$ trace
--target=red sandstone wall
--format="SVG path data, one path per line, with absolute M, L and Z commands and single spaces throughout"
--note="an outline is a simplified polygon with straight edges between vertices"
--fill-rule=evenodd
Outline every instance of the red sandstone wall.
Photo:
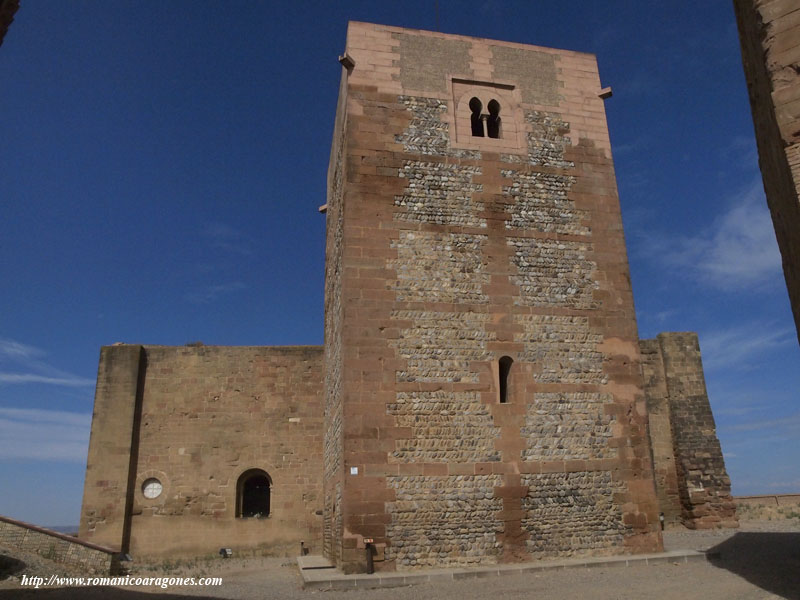
M 364 538 L 375 539 L 381 569 L 521 560 L 527 557 L 656 550 L 661 547 L 646 425 L 637 336 L 617 194 L 596 64 L 592 55 L 351 22 L 346 49 L 356 64 L 347 80 L 341 256 L 341 380 L 335 400 L 329 394 L 327 411 L 342 410 L 343 454 L 325 461 L 342 461 L 342 548 L 339 563 L 347 570 L 362 569 Z M 502 139 L 471 138 L 467 102 L 474 95 L 500 98 L 504 107 Z M 514 358 L 508 403 L 498 402 L 497 361 L 503 355 Z M 329 249 L 333 218 L 329 212 Z

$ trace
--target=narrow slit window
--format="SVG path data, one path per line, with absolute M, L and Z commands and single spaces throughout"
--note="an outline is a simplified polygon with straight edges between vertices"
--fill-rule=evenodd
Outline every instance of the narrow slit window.
M 503 356 L 499 361 L 499 403 L 507 403 L 509 395 L 509 374 L 514 360 L 508 356 Z

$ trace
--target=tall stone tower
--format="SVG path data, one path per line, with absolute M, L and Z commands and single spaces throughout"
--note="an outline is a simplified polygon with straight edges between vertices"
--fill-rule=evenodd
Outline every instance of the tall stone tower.
M 369 550 L 379 569 L 516 561 L 540 557 L 655 551 L 661 549 L 631 285 L 600 82 L 594 55 L 362 23 L 349 24 L 328 181 L 325 351 L 324 552 L 346 571 L 362 570 Z

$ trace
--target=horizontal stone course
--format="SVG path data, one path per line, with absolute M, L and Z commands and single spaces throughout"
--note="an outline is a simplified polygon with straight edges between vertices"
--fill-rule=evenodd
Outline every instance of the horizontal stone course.
M 524 342 L 524 349 L 520 356 L 523 360 L 537 364 L 539 368 L 533 375 L 534 380 L 543 383 L 607 383 L 607 376 L 603 372 L 603 354 L 597 349 L 604 336 L 589 329 L 589 317 L 550 315 L 515 315 L 515 321 L 523 327 L 523 333 L 515 334 L 515 341 Z
M 410 154 L 463 158 L 476 160 L 481 158 L 480 151 L 452 148 L 449 130 L 450 125 L 442 120 L 441 115 L 447 111 L 447 105 L 445 101 L 433 98 L 401 96 L 397 99 L 412 113 L 411 121 L 401 134 L 395 135 L 395 141 L 402 144 L 405 151 Z
M 495 515 L 502 507 L 502 500 L 494 497 L 494 488 L 500 485 L 502 480 L 500 475 L 456 475 L 452 476 L 397 476 L 387 478 L 389 487 L 397 492 L 397 501 L 386 504 L 392 522 L 387 527 L 387 534 L 393 541 L 387 552 L 390 558 L 396 560 L 398 569 L 438 565 L 463 565 L 495 562 L 501 550 L 495 534 L 503 528 Z
M 484 208 L 482 202 L 473 199 L 473 193 L 482 191 L 482 185 L 472 182 L 473 177 L 481 173 L 481 167 L 450 163 L 419 161 L 406 161 L 397 176 L 408 181 L 403 195 L 394 196 L 394 205 L 399 208 L 394 215 L 394 220 L 469 227 L 486 227 L 486 221 L 476 215 Z
M 616 418 L 611 414 L 605 414 L 604 406 L 613 402 L 613 397 L 609 394 L 590 392 L 572 392 L 568 393 L 534 393 L 534 401 L 527 406 L 524 426 L 520 429 L 527 446 L 522 452 L 522 459 L 528 461 L 557 460 L 572 460 L 613 458 L 617 456 L 617 449 L 609 446 L 608 442 L 612 435 L 612 425 Z
M 397 272 L 397 279 L 394 288 L 397 300 L 416 302 L 440 302 L 474 304 L 485 304 L 489 299 L 482 289 L 483 285 L 489 282 L 489 275 L 484 271 L 482 248 L 488 238 L 484 235 L 414 231 L 401 231 L 397 242 L 392 243 L 398 254 L 397 259 L 388 261 L 387 266 Z
M 525 516 L 522 520 L 523 530 L 528 532 L 527 549 L 534 555 L 540 557 L 564 557 L 592 553 L 610 552 L 620 545 L 627 528 L 623 523 L 621 507 L 614 501 L 614 495 L 624 488 L 613 480 L 611 472 L 607 471 L 520 475 L 522 484 L 529 486 L 529 493 L 521 502 Z
M 454 463 L 499 461 L 501 455 L 494 447 L 494 441 L 499 435 L 499 428 L 494 426 L 489 406 L 481 402 L 479 392 L 451 392 L 442 390 L 433 392 L 398 392 L 396 401 L 387 405 L 387 413 L 395 417 L 396 426 L 412 428 L 411 438 L 396 441 L 397 449 L 390 455 L 390 461 L 409 463 L 418 462 L 435 462 Z
M 413 326 L 401 330 L 399 339 L 390 342 L 397 350 L 398 357 L 407 360 L 407 368 L 396 372 L 397 382 L 478 382 L 478 374 L 472 371 L 469 362 L 486 360 L 491 356 L 486 347 L 487 342 L 496 339 L 496 334 L 485 330 L 488 315 L 484 313 L 424 311 L 392 311 L 391 318 L 411 321 Z
M 515 300 L 518 304 L 530 306 L 560 306 L 586 310 L 600 308 L 600 303 L 593 298 L 593 291 L 599 287 L 596 279 L 597 263 L 589 258 L 592 251 L 592 244 L 554 240 L 509 237 L 506 242 L 513 250 L 510 260 L 517 273 L 510 278 L 520 289 L 519 297 Z
M 532 129 L 526 134 L 528 150 L 527 157 L 516 154 L 504 154 L 500 157 L 502 161 L 513 163 L 522 163 L 526 162 L 531 165 L 561 168 L 571 168 L 575 166 L 574 162 L 564 158 L 566 147 L 571 145 L 571 141 L 568 135 L 570 128 L 569 123 L 562 120 L 560 114 L 541 111 L 525 111 L 525 119 Z
M 580 236 L 590 236 L 591 229 L 585 224 L 587 212 L 575 209 L 575 202 L 567 197 L 576 179 L 570 175 L 540 172 L 528 172 L 504 168 L 500 173 L 512 181 L 503 188 L 503 195 L 514 200 L 510 207 L 511 218 L 505 221 L 505 228 L 539 231 L 547 233 L 552 232 Z

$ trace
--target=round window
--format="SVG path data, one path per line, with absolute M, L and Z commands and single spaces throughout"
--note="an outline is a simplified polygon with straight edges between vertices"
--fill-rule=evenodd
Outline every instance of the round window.
M 142 492 L 146 499 L 154 499 L 160 496 L 163 490 L 162 483 L 158 479 L 154 478 L 149 478 L 143 482 L 142 487 Z

